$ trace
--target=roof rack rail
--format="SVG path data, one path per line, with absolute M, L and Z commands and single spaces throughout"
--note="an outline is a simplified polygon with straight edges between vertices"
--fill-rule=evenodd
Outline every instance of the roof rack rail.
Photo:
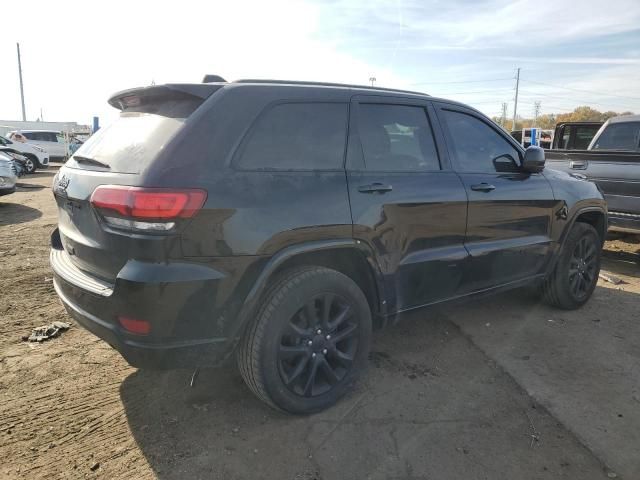
M 384 91 L 402 93 L 407 93 L 416 95 L 429 96 L 429 95 L 423 92 L 389 88 L 363 85 L 324 82 L 310 81 L 288 80 L 262 79 L 240 79 L 232 82 L 233 83 L 246 83 L 269 84 L 279 84 L 302 85 L 316 86 L 339 87 L 353 88 L 377 91 Z

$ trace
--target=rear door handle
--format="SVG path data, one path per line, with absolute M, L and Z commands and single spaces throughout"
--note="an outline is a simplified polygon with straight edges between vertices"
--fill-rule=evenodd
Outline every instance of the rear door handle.
M 570 164 L 570 168 L 574 169 L 585 170 L 586 170 L 588 166 L 588 162 L 586 161 L 571 161 Z
M 496 187 L 490 184 L 484 182 L 479 184 L 473 185 L 471 186 L 471 190 L 476 191 L 485 192 L 489 192 L 495 190 Z
M 393 190 L 393 187 L 391 185 L 387 185 L 380 183 L 371 183 L 373 184 L 363 185 L 358 187 L 358 191 L 361 193 L 385 193 Z

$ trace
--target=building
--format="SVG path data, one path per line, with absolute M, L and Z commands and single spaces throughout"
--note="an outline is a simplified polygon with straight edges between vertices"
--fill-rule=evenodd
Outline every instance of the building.
M 91 127 L 87 125 L 80 125 L 75 122 L 56 122 L 34 121 L 2 120 L 0 120 L 0 135 L 5 136 L 9 131 L 16 130 L 50 130 L 63 132 L 68 134 L 91 135 Z

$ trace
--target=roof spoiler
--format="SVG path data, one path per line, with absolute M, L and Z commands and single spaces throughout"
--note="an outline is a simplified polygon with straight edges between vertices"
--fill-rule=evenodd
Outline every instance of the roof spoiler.
M 200 98 L 204 100 L 221 87 L 221 85 L 205 84 L 167 84 L 165 85 L 155 85 L 124 90 L 114 94 L 109 98 L 108 103 L 112 106 L 120 110 L 139 105 L 143 99 L 161 98 L 190 97 Z

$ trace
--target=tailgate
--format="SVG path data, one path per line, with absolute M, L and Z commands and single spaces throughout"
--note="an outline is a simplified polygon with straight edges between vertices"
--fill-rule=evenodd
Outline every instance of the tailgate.
M 80 147 L 61 169 L 54 180 L 53 190 L 59 213 L 59 230 L 61 243 L 71 263 L 83 271 L 110 282 L 114 281 L 118 273 L 129 259 L 163 262 L 174 255 L 174 249 L 179 248 L 178 229 L 170 228 L 163 232 L 143 231 L 127 228 L 125 219 L 114 218 L 110 224 L 91 202 L 91 198 L 98 186 L 124 186 L 143 187 L 143 177 L 160 153 L 182 129 L 188 118 L 204 101 L 208 96 L 221 87 L 214 85 L 169 85 L 130 90 L 115 95 L 109 102 L 122 110 L 118 120 L 94 134 Z
M 135 235 L 127 234 L 107 228 L 91 205 L 90 198 L 96 187 L 100 185 L 135 185 L 139 180 L 138 175 L 125 175 L 113 173 L 94 172 L 68 168 L 64 166 L 54 180 L 54 195 L 58 208 L 58 226 L 62 245 L 71 262 L 79 268 L 100 278 L 113 282 L 117 275 L 128 259 L 141 257 L 148 258 L 153 255 L 152 250 L 141 249 L 140 236 L 137 241 Z M 144 238 L 141 243 L 153 249 L 152 244 L 171 241 L 168 236 Z

